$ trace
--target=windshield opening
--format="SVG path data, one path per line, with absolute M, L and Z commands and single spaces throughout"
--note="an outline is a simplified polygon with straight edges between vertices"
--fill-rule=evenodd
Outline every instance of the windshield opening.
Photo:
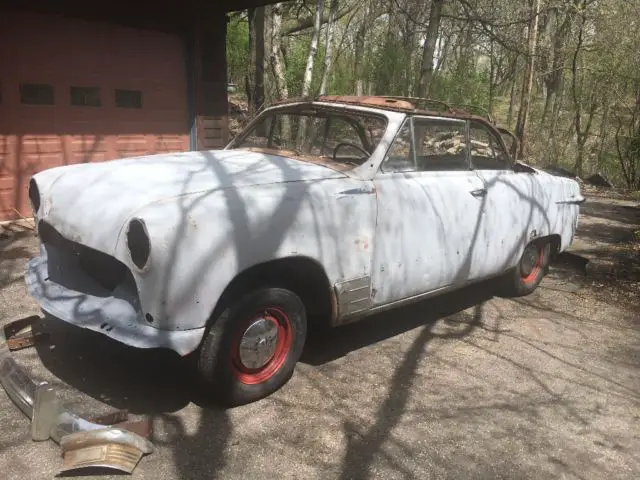
M 344 169 L 358 166 L 364 163 L 374 151 L 386 129 L 387 123 L 385 118 L 354 111 L 335 111 L 312 108 L 293 110 L 277 110 L 264 114 L 263 118 L 233 144 L 232 148 L 258 150 L 298 157 L 304 160 L 326 162 L 328 159 Z

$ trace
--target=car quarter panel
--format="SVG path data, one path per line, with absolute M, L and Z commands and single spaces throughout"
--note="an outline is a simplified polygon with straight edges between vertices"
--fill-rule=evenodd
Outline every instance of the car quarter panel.
M 369 276 L 376 212 L 375 193 L 371 182 L 347 178 L 289 182 L 240 188 L 233 188 L 185 196 L 174 202 L 150 205 L 137 215 L 145 221 L 151 240 L 151 258 L 149 267 L 143 271 L 133 270 L 139 292 L 142 308 L 152 316 L 157 327 L 177 330 L 197 328 L 205 325 L 224 290 L 237 275 L 250 267 L 275 259 L 296 256 L 309 257 L 322 265 L 331 284 Z M 118 247 L 120 257 L 128 255 L 122 235 Z
M 515 172 L 511 170 L 478 170 L 477 173 L 484 182 L 487 192 L 483 205 L 482 222 L 479 246 L 491 254 L 484 256 L 484 261 L 479 261 L 474 264 L 474 276 L 486 276 L 499 273 L 517 264 L 527 243 L 536 238 L 557 235 L 561 238 L 560 251 L 566 249 L 572 241 L 577 226 L 578 208 L 575 203 L 564 203 L 569 200 L 581 198 L 577 183 L 541 172 Z

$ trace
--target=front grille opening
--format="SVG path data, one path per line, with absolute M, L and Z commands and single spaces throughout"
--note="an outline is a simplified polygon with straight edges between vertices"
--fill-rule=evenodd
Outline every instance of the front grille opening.
M 41 221 L 39 224 L 39 234 L 42 242 L 49 244 L 73 254 L 78 258 L 78 262 L 82 270 L 89 276 L 109 291 L 113 291 L 116 287 L 124 282 L 128 270 L 126 266 L 115 258 L 111 256 L 99 251 L 69 240 L 64 237 L 48 223 Z

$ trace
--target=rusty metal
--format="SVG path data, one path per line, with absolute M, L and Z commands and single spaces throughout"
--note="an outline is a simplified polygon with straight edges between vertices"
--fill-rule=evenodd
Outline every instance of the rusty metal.
M 138 435 L 144 438 L 149 438 L 153 432 L 153 424 L 151 419 L 147 418 L 142 420 L 136 421 L 126 421 L 119 423 L 113 424 L 112 427 L 122 428 Z
M 49 336 L 46 332 L 36 332 L 32 329 L 40 320 L 40 316 L 34 315 L 14 322 L 8 325 L 9 328 L 5 329 L 6 343 L 10 351 L 14 351 L 30 347 L 43 340 Z
M 426 106 L 429 105 L 444 107 L 444 111 L 452 113 L 456 110 L 449 104 L 441 100 L 427 98 L 406 96 L 383 96 L 380 98 L 392 99 L 409 102 L 414 105 L 414 109 L 425 110 L 434 110 Z
M 460 111 L 466 112 L 472 115 L 481 116 L 488 120 L 488 121 L 494 125 L 497 124 L 495 119 L 489 111 L 483 107 L 469 104 L 453 104 L 451 108 L 462 110 Z M 481 113 L 474 113 L 474 110 L 479 112 Z
M 44 332 L 39 332 L 37 333 L 31 333 L 7 339 L 7 344 L 10 350 L 14 351 L 30 347 L 43 340 L 48 337 L 48 334 Z
M 143 455 L 152 453 L 153 445 L 147 438 L 151 432 L 151 425 L 149 421 L 130 422 L 120 422 L 116 425 L 103 425 L 83 418 L 65 409 L 56 393 L 55 388 L 47 382 L 37 382 L 31 379 L 12 357 L 6 338 L 18 335 L 30 335 L 33 327 L 40 318 L 35 315 L 9 324 L 4 328 L 0 327 L 0 381 L 7 394 L 31 421 L 31 436 L 34 441 L 42 441 L 51 439 L 62 446 L 64 461 L 63 470 L 75 470 L 90 467 L 106 467 L 130 473 Z M 125 412 L 120 411 L 97 419 L 101 421 L 126 419 Z
M 369 96 L 324 96 L 317 97 L 316 101 L 322 102 L 343 103 L 371 107 L 378 107 L 395 109 L 408 111 L 412 111 L 416 109 L 415 105 L 403 98 L 397 97 Z
M 14 321 L 6 325 L 4 329 L 5 338 L 9 338 L 22 335 L 27 333 L 31 331 L 34 325 L 42 319 L 37 315 L 32 315 L 27 317 Z
M 129 417 L 128 411 L 126 410 L 119 410 L 101 416 L 93 417 L 90 421 L 97 424 L 102 425 L 112 425 L 127 421 Z

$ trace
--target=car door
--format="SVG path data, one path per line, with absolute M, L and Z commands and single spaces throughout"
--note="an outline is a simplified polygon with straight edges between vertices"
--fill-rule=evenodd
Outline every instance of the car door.
M 491 128 L 482 122 L 473 120 L 469 122 L 471 164 L 474 171 L 483 182 L 486 194 L 481 206 L 483 220 L 480 229 L 478 248 L 485 252 L 472 266 L 471 275 L 477 279 L 498 274 L 517 263 L 529 238 L 537 232 L 529 226 L 538 223 L 543 212 L 539 207 L 540 193 L 530 174 L 515 172 L 509 156 L 499 135 Z
M 463 283 L 470 279 L 471 266 L 476 259 L 474 246 L 480 222 L 482 181 L 469 167 L 466 123 L 460 120 L 437 117 L 415 117 L 406 121 L 390 148 L 380 170 L 374 179 L 378 209 L 372 273 L 373 304 L 380 305 Z

